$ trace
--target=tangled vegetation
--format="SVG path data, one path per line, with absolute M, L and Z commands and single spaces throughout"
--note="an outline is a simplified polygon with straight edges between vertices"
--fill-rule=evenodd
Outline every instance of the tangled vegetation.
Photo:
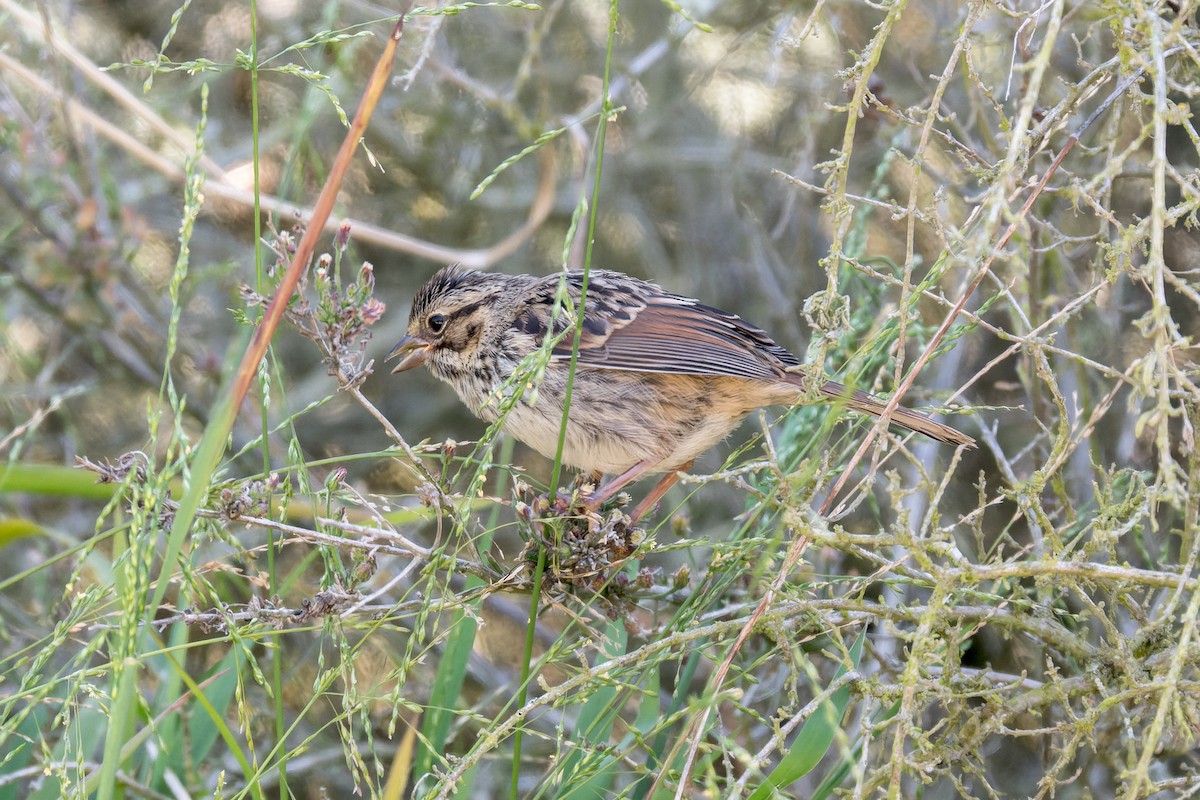
M 590 0 L 413 8 L 397 43 L 389 11 L 361 3 L 0 3 L 0 593 L 0 799 L 74 797 L 865 797 L 1186 797 L 1196 794 L 1200 683 L 1200 481 L 1198 376 L 1200 143 L 1189 105 L 1200 90 L 1200 30 L 1195 2 L 607 3 Z M 904 436 L 820 403 L 756 416 L 635 525 L 623 495 L 598 510 L 582 502 L 591 487 L 469 417 L 446 387 L 417 372 L 394 377 L 378 365 L 403 332 L 410 295 L 440 264 L 541 273 L 568 267 L 614 267 L 742 314 L 839 380 L 938 414 L 979 443 L 957 449 Z M 500 404 L 536 393 L 536 359 Z M 374 112 L 360 142 L 345 130 L 364 108 Z

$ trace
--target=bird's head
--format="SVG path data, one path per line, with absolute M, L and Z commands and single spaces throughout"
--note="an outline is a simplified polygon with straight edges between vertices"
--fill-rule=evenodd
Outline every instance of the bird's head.
M 452 266 L 440 270 L 422 286 L 414 298 L 406 334 L 389 353 L 386 360 L 401 357 L 391 372 L 398 373 L 427 363 L 437 377 L 453 383 L 477 368 L 483 350 L 499 336 L 505 302 L 504 292 L 509 276 L 467 270 Z

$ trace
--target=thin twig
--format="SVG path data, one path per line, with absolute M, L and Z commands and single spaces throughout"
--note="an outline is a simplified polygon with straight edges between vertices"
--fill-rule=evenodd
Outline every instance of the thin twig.
M 1123 81 L 1078 129 L 1070 135 L 1059 153 L 984 261 L 956 304 L 947 315 L 903 380 L 892 394 L 881 417 L 885 422 L 937 349 L 975 291 L 989 272 L 994 261 L 1002 252 L 1067 155 L 1090 125 L 1136 82 L 1142 77 L 1144 70 L 1139 70 Z M 880 424 L 872 428 L 848 463 L 838 480 L 823 502 L 819 513 L 825 514 L 845 484 L 850 474 L 869 448 L 881 429 Z

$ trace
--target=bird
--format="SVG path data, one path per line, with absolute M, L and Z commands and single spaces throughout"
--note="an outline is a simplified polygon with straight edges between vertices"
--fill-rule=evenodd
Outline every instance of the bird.
M 399 357 L 393 375 L 425 364 L 478 418 L 493 424 L 504 414 L 503 430 L 552 460 L 558 449 L 573 353 L 577 352 L 561 459 L 566 465 L 594 475 L 611 475 L 587 500 L 594 509 L 632 482 L 649 475 L 666 473 L 630 515 L 635 521 L 656 503 L 701 454 L 728 436 L 751 411 L 768 406 L 793 405 L 818 397 L 871 416 L 882 417 L 887 404 L 876 396 L 821 377 L 815 392 L 809 392 L 812 371 L 764 331 L 738 315 L 668 291 L 657 284 L 611 270 L 569 271 L 541 276 L 484 272 L 449 266 L 439 270 L 415 293 L 405 336 L 388 352 L 385 362 Z M 891 413 L 889 423 L 950 445 L 972 447 L 974 439 L 924 414 L 898 406 Z M 548 351 L 548 361 L 524 371 L 538 382 L 514 389 L 508 383 L 531 354 Z

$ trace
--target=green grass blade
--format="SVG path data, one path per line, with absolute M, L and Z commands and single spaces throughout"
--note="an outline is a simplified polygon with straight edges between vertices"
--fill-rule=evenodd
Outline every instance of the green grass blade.
M 771 796 L 772 790 L 786 787 L 812 770 L 826 754 L 833 743 L 849 702 L 851 687 L 847 684 L 839 689 L 824 702 L 803 725 L 785 756 L 751 796 L 751 800 L 765 800 Z M 843 664 L 834 675 L 835 681 L 850 670 L 857 668 L 861 657 L 865 636 L 865 629 L 855 641 L 850 650 L 850 664 Z
M 617 756 L 608 754 L 599 756 L 594 755 L 609 743 L 622 703 L 623 692 L 619 692 L 618 687 L 610 685 L 601 688 L 592 693 L 584 703 L 576 723 L 577 741 L 558 772 L 562 777 L 562 795 L 577 800 L 601 800 L 612 795 L 610 791 Z M 605 633 L 605 645 L 598 656 L 602 662 L 623 655 L 627 649 L 627 632 L 620 622 L 611 622 Z
M 96 482 L 96 475 L 73 467 L 23 463 L 16 463 L 0 467 L 0 495 L 20 493 L 56 496 L 65 496 L 83 499 L 108 500 L 119 489 L 119 484 L 101 484 Z

